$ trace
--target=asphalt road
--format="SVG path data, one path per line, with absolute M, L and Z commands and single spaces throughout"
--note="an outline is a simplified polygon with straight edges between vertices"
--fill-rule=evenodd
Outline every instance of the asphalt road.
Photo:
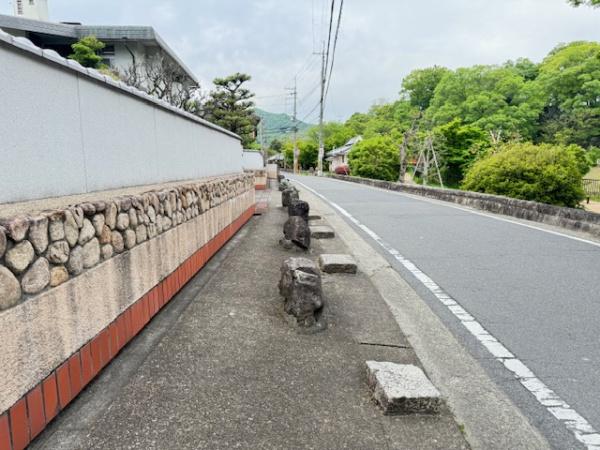
M 600 247 L 591 244 L 461 209 L 451 205 L 332 179 L 291 176 L 342 207 L 415 264 L 449 294 L 549 387 L 590 423 L 595 430 L 600 430 Z M 505 369 L 415 277 L 372 240 L 373 248 L 381 252 L 424 299 L 468 349 L 554 447 L 562 449 L 585 448 L 562 423 L 554 417 Z

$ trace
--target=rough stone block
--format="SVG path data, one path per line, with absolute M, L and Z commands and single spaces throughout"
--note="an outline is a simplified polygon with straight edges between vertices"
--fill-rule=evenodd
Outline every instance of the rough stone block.
M 22 293 L 20 284 L 16 277 L 6 268 L 0 265 L 0 311 L 11 307 L 18 303 Z
M 350 255 L 344 254 L 322 254 L 319 258 L 318 262 L 321 270 L 326 273 L 340 273 L 357 274 L 357 265 L 355 260 Z
M 335 232 L 331 227 L 327 226 L 311 226 L 310 229 L 311 237 L 315 239 L 331 239 L 335 237 Z
M 316 215 L 312 214 L 314 215 L 309 215 L 308 218 L 309 221 L 315 221 L 320 220 L 323 218 L 319 215 Z
M 306 221 L 308 221 L 310 207 L 308 203 L 304 201 L 300 200 L 292 200 L 288 208 L 288 213 L 290 217 L 294 216 L 298 216 L 302 218 Z
M 305 258 L 297 257 L 287 258 L 281 268 L 281 278 L 279 284 L 280 294 L 284 297 L 285 301 L 284 310 L 289 314 L 294 316 L 299 326 L 305 328 L 311 328 L 317 330 L 326 328 L 322 316 L 324 302 L 322 294 L 321 276 L 319 270 L 314 262 Z
M 299 194 L 297 190 L 295 188 L 291 187 L 292 188 L 285 189 L 282 193 L 282 205 L 283 207 L 287 207 L 291 204 L 292 200 L 299 200 Z
M 442 403 L 441 394 L 429 380 L 421 369 L 413 365 L 405 365 L 387 362 L 366 361 L 368 385 L 373 392 L 373 397 L 383 410 L 385 415 L 398 414 L 425 413 L 438 413 Z
M 22 241 L 7 251 L 5 257 L 5 263 L 7 267 L 11 269 L 14 273 L 19 274 L 25 271 L 33 261 L 35 254 L 34 248 L 29 241 Z
M 311 238 L 311 232 L 307 222 L 302 218 L 297 216 L 293 216 L 288 219 L 284 225 L 284 235 L 285 239 L 292 242 L 301 248 L 306 249 L 310 248 Z

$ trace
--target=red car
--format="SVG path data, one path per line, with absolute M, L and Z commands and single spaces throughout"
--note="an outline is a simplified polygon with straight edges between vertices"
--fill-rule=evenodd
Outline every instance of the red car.
M 350 169 L 348 165 L 346 164 L 341 164 L 335 168 L 335 173 L 339 175 L 350 175 Z

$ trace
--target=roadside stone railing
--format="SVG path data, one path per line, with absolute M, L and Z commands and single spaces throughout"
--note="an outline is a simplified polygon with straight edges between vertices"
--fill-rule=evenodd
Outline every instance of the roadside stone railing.
M 131 196 L 124 196 L 106 200 L 78 204 L 67 208 L 42 212 L 34 216 L 21 216 L 0 220 L 0 311 L 10 308 L 45 290 L 58 286 L 105 261 L 190 220 L 253 187 L 253 177 L 248 175 L 237 175 L 209 180 Z
M 561 207 L 546 204 L 500 196 L 460 190 L 435 188 L 417 185 L 409 185 L 392 182 L 331 174 L 332 178 L 425 197 L 455 203 L 485 211 L 537 222 L 591 234 L 600 238 L 600 215 L 580 209 Z

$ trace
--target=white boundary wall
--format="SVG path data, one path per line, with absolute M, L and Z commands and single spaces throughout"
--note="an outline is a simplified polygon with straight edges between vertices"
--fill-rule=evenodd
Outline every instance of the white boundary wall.
M 14 38 L 0 30 L 0 203 L 37 199 L 125 187 L 198 178 L 242 172 L 242 148 L 240 140 L 236 135 L 151 97 L 146 94 L 65 59 L 52 51 L 39 49 L 23 38 Z
M 242 164 L 244 169 L 251 170 L 256 170 L 265 169 L 263 157 L 261 153 L 256 151 L 243 151 L 243 160 Z

